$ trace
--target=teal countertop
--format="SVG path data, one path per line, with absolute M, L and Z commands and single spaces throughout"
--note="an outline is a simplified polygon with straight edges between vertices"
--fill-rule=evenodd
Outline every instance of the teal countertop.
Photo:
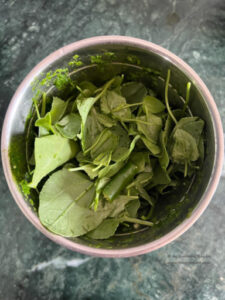
M 23 215 L 15 203 L 8 189 L 1 165 L 0 173 L 0 300 L 56 300 L 60 299 L 91 300 L 111 299 L 182 300 L 220 300 L 225 299 L 225 208 L 224 203 L 225 181 L 225 167 L 218 188 L 208 208 L 194 226 L 174 242 L 152 253 L 137 257 L 122 259 L 104 259 L 90 257 L 69 251 L 53 243 L 33 227 Z M 204 0 L 161 0 L 132 0 L 128 1 L 110 0 L 87 0 L 33 1 L 1 0 L 0 16 L 0 129 L 9 102 L 18 85 L 29 71 L 42 59 L 56 49 L 74 41 L 93 36 L 118 34 L 139 37 L 158 44 L 170 50 L 189 63 L 205 82 L 215 99 L 225 126 L 225 0 L 216 1 Z

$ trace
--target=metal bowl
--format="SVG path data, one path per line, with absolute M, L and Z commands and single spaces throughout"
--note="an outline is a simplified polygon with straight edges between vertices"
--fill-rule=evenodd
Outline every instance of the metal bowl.
M 143 40 L 124 36 L 101 36 L 87 39 L 70 44 L 54 52 L 38 64 L 27 76 L 19 86 L 11 101 L 7 111 L 3 126 L 1 151 L 4 171 L 9 188 L 16 202 L 24 214 L 33 225 L 45 235 L 55 242 L 74 251 L 101 257 L 128 257 L 143 254 L 157 249 L 169 243 L 178 237 L 191 227 L 207 207 L 216 189 L 221 173 L 223 158 L 223 132 L 220 117 L 215 103 L 208 89 L 196 73 L 183 61 L 175 55 L 159 46 Z M 189 80 L 192 84 L 190 107 L 192 113 L 202 118 L 206 125 L 205 135 L 206 143 L 206 154 L 201 172 L 196 177 L 188 192 L 188 202 L 179 200 L 181 209 L 175 212 L 174 216 L 154 229 L 150 228 L 130 235 L 119 235 L 107 240 L 99 241 L 91 240 L 84 237 L 70 239 L 55 235 L 42 226 L 36 213 L 22 193 L 13 175 L 9 154 L 9 147 L 14 138 L 23 136 L 25 127 L 25 121 L 32 104 L 32 91 L 31 84 L 34 78 L 40 77 L 42 73 L 67 65 L 74 54 L 78 54 L 84 60 L 91 55 L 104 53 L 105 51 L 117 53 L 117 63 L 127 65 L 135 65 L 138 61 L 138 66 L 146 70 L 150 68 L 159 71 L 161 82 L 166 78 L 167 70 L 171 69 L 172 76 L 171 81 L 170 94 L 175 100 L 185 98 L 186 85 Z M 18 152 L 23 150 L 22 141 L 18 148 Z M 89 69 L 87 65 L 83 69 Z

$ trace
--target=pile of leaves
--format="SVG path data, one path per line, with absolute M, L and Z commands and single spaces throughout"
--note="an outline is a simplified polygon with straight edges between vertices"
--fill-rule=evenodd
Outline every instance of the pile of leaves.
M 65 101 L 57 97 L 52 97 L 50 108 L 46 103 L 46 97 L 44 93 L 40 108 L 35 104 L 37 116 L 35 126 L 38 130 L 34 143 L 32 180 L 28 185 L 30 188 L 39 190 L 39 205 L 38 214 L 41 222 L 50 231 L 65 237 L 77 237 L 85 234 L 94 239 L 105 239 L 114 235 L 119 227 L 155 226 L 152 220 L 155 205 L 160 196 L 166 193 L 174 193 L 185 177 L 192 177 L 196 170 L 200 167 L 204 157 L 204 149 L 203 134 L 204 121 L 197 117 L 190 116 L 187 110 L 189 98 L 190 84 L 187 85 L 187 96 L 182 109 L 172 109 L 169 104 L 168 91 L 170 76 L 169 70 L 165 86 L 165 99 L 159 100 L 153 91 L 149 89 L 141 82 L 124 82 L 123 75 L 114 77 L 102 86 L 97 86 L 91 82 L 85 81 L 75 87 L 77 92 Z

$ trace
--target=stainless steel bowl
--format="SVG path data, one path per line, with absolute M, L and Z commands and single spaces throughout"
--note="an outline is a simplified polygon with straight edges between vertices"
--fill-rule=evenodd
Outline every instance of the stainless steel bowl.
M 108 257 L 129 257 L 153 251 L 171 242 L 182 234 L 193 225 L 207 207 L 216 189 L 221 173 L 223 158 L 223 132 L 220 117 L 215 103 L 208 89 L 196 73 L 183 61 L 175 55 L 159 46 L 143 40 L 124 36 L 101 36 L 87 39 L 70 44 L 54 52 L 38 64 L 27 76 L 19 86 L 10 103 L 3 125 L 1 150 L 4 172 L 10 190 L 16 202 L 24 214 L 33 225 L 45 235 L 57 243 L 72 250 L 95 256 Z M 148 229 L 129 236 L 118 236 L 101 242 L 82 238 L 68 239 L 54 234 L 45 229 L 40 222 L 36 213 L 25 199 L 13 175 L 9 157 L 9 146 L 13 139 L 24 134 L 25 121 L 32 104 L 32 93 L 31 82 L 36 78 L 40 77 L 42 73 L 67 65 L 74 54 L 78 54 L 84 62 L 88 55 L 100 54 L 106 51 L 117 53 L 118 63 L 122 65 L 132 65 L 136 62 L 127 61 L 127 57 L 136 57 L 141 67 L 154 69 L 160 72 L 161 83 L 165 79 L 167 71 L 170 67 L 172 73 L 170 94 L 177 101 L 185 96 L 185 89 L 188 81 L 192 82 L 190 105 L 191 111 L 206 121 L 206 155 L 201 174 L 195 180 L 188 193 L 189 201 L 182 206 L 182 210 L 169 221 L 156 230 Z M 23 145 L 21 144 L 17 151 L 22 151 Z M 90 67 L 84 65 L 84 70 Z

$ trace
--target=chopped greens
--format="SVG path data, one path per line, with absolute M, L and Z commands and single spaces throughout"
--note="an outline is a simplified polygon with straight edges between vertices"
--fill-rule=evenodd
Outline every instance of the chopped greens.
M 196 169 L 201 167 L 204 157 L 204 140 L 203 135 L 204 121 L 197 117 L 191 116 L 188 112 L 191 84 L 187 83 L 186 96 L 182 109 L 178 109 L 171 106 L 168 95 L 169 83 L 171 74 L 169 69 L 165 83 L 165 99 L 159 99 L 156 92 L 151 90 L 146 84 L 136 81 L 126 81 L 123 75 L 113 77 L 102 85 L 87 81 L 83 81 L 78 84 L 70 78 L 68 69 L 59 69 L 53 72 L 48 72 L 45 78 L 38 83 L 47 87 L 54 85 L 60 92 L 67 91 L 62 98 L 53 96 L 49 104 L 46 93 L 38 91 L 33 99 L 36 116 L 33 129 L 35 133 L 33 144 L 33 152 L 28 160 L 30 172 L 30 183 L 25 177 L 20 183 L 26 196 L 30 193 L 30 189 L 36 189 L 39 193 L 39 204 L 38 213 L 40 220 L 45 227 L 52 232 L 65 237 L 76 237 L 84 235 L 93 239 L 106 239 L 114 235 L 119 229 L 134 228 L 155 225 L 156 221 L 153 217 L 156 203 L 164 193 L 176 193 L 186 176 L 192 178 Z M 84 65 L 77 54 L 68 65 L 78 67 Z M 102 64 L 102 56 L 90 56 L 91 64 Z M 38 100 L 42 95 L 42 101 L 40 106 Z M 105 56 L 111 59 L 111 55 L 106 53 Z M 130 56 L 129 61 L 134 59 Z

